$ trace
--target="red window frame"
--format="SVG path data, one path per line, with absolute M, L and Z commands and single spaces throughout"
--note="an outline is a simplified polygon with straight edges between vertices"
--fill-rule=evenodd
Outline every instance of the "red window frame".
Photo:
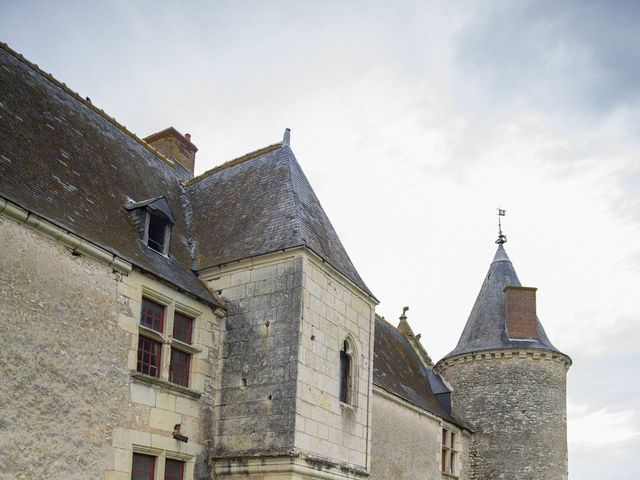
M 167 458 L 165 465 L 165 473 L 164 480 L 183 480 L 184 476 L 184 470 L 185 462 L 177 460 Z
M 174 318 L 173 331 L 173 338 L 188 344 L 192 344 L 193 318 L 178 312 L 175 312 Z
M 143 297 L 142 299 L 142 303 L 140 319 L 140 324 L 151 329 L 162 332 L 164 327 L 164 321 L 165 307 L 158 303 Z
M 155 377 L 160 377 L 162 343 L 150 339 L 140 334 L 139 336 L 137 359 L 137 371 L 141 373 Z
M 155 465 L 156 457 L 152 456 L 135 453 L 133 455 L 131 480 L 154 480 L 155 472 Z
M 171 348 L 171 354 L 169 370 L 169 382 L 186 387 L 189 387 L 189 376 L 191 355 L 176 348 Z

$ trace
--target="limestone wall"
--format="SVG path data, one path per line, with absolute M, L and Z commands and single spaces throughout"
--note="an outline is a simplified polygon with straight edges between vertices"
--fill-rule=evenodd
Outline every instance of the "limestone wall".
M 134 452 L 156 456 L 156 478 L 163 478 L 164 459 L 173 458 L 185 462 L 185 478 L 207 479 L 211 477 L 209 454 L 207 446 L 211 429 L 214 424 L 214 407 L 220 384 L 221 348 L 221 332 L 222 322 L 210 308 L 162 283 L 133 270 L 128 276 L 122 276 L 118 284 L 117 298 L 119 307 L 118 326 L 129 334 L 127 362 L 129 377 L 129 404 L 122 405 L 135 411 L 135 423 L 121 424 L 114 428 L 113 439 L 116 459 L 109 478 L 130 479 L 131 458 Z M 164 306 L 164 330 L 157 338 L 164 344 L 159 378 L 150 377 L 136 372 L 138 341 L 139 334 L 150 335 L 139 326 L 142 297 L 155 301 Z M 171 339 L 173 320 L 176 311 L 194 318 L 193 340 L 189 350 L 191 354 L 188 387 L 183 387 L 170 382 L 168 374 L 171 351 Z M 179 442 L 171 437 L 175 424 L 181 424 L 181 433 L 189 438 L 188 443 Z
M 0 216 L 0 360 L 0 478 L 130 479 L 133 451 L 156 456 L 156 477 L 162 478 L 164 459 L 169 457 L 185 461 L 187 478 L 210 478 L 204 441 L 207 424 L 212 422 L 212 406 L 219 377 L 219 320 L 208 307 L 152 278 L 135 271 L 125 275 L 113 272 L 113 267 L 87 256 L 74 255 L 62 244 L 11 220 Z M 167 328 L 176 309 L 196 317 L 189 388 L 178 387 L 166 381 L 169 353 L 170 331 L 162 333 L 165 357 L 160 380 L 135 373 L 139 330 L 140 304 L 143 294 L 166 305 Z M 178 442 L 170 436 L 176 423 L 182 423 L 182 432 L 189 437 L 189 444 Z M 50 224 L 46 229 L 55 237 L 61 234 Z
M 376 389 L 373 396 L 373 424 L 372 441 L 371 480 L 403 480 L 426 479 L 431 480 L 453 478 L 441 473 L 441 452 L 440 448 L 442 427 L 444 426 L 457 434 L 453 447 L 457 450 L 456 475 L 461 480 L 468 479 L 469 433 L 462 434 L 460 429 L 383 391 Z
M 100 478 L 102 472 L 112 467 L 115 453 L 111 443 L 114 426 L 135 423 L 135 411 L 121 408 L 129 402 L 129 374 L 127 366 L 129 335 L 118 327 L 117 280 L 111 269 L 85 257 L 70 255 L 65 248 L 10 220 L 0 216 L 0 479 L 58 478 L 73 479 Z
M 293 447 L 298 346 L 298 336 L 302 290 L 302 257 L 289 254 L 275 254 L 256 260 L 249 260 L 204 273 L 202 277 L 212 289 L 219 290 L 229 305 L 224 343 L 222 381 L 216 424 L 212 430 L 215 458 L 255 456 L 262 454 L 287 455 Z
M 453 411 L 474 430 L 471 458 L 472 468 L 478 480 L 492 480 L 498 478 L 512 478 L 522 480 L 567 480 L 566 399 L 566 374 L 568 359 L 564 355 L 540 350 L 508 351 L 487 352 L 448 359 L 438 364 L 437 368 L 453 387 L 452 402 Z
M 375 302 L 344 280 L 328 266 L 310 254 L 304 257 L 302 322 L 300 332 L 299 370 L 297 388 L 296 423 L 295 446 L 304 452 L 308 452 L 363 469 L 368 468 L 368 457 L 370 446 L 370 408 L 374 315 Z M 347 336 L 354 342 L 354 386 L 351 405 L 341 404 L 339 400 L 340 351 Z

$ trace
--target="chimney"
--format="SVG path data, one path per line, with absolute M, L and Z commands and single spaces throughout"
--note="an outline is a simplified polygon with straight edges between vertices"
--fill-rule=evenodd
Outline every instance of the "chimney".
M 508 286 L 504 288 L 505 296 L 505 303 L 506 325 L 509 338 L 514 339 L 537 339 L 536 293 L 537 288 L 532 287 Z
M 192 176 L 194 175 L 195 155 L 198 150 L 196 146 L 191 141 L 191 135 L 187 133 L 183 135 L 178 132 L 175 128 L 170 127 L 166 129 L 144 138 L 145 141 L 163 155 L 179 164 L 189 172 Z

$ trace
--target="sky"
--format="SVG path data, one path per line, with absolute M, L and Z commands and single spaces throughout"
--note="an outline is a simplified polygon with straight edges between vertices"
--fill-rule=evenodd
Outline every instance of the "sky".
M 285 128 L 291 128 L 293 150 L 361 276 L 380 301 L 377 311 L 394 324 L 406 305 L 411 325 L 435 361 L 455 347 L 496 248 L 498 206 L 508 212 L 503 222 L 507 251 L 524 286 L 538 286 L 538 315 L 554 345 L 574 359 L 568 375 L 569 478 L 573 480 L 635 479 L 640 468 L 640 91 L 640 3 L 631 1 L 396 1 L 265 1 L 171 2 L 161 1 L 45 2 L 0 0 L 0 39 L 143 137 L 172 125 L 197 144 L 196 173 L 280 140 Z

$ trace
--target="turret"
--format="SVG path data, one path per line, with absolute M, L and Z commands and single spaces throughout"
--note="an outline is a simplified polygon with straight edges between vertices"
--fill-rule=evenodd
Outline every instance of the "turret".
M 498 248 L 456 348 L 436 364 L 436 370 L 443 375 L 453 388 L 452 401 L 453 412 L 474 431 L 470 455 L 470 466 L 477 480 L 513 479 L 524 480 L 567 480 L 566 401 L 566 373 L 571 363 L 570 358 L 555 348 L 548 338 L 536 314 L 536 289 L 522 286 L 503 245 L 507 239 L 501 235 Z

